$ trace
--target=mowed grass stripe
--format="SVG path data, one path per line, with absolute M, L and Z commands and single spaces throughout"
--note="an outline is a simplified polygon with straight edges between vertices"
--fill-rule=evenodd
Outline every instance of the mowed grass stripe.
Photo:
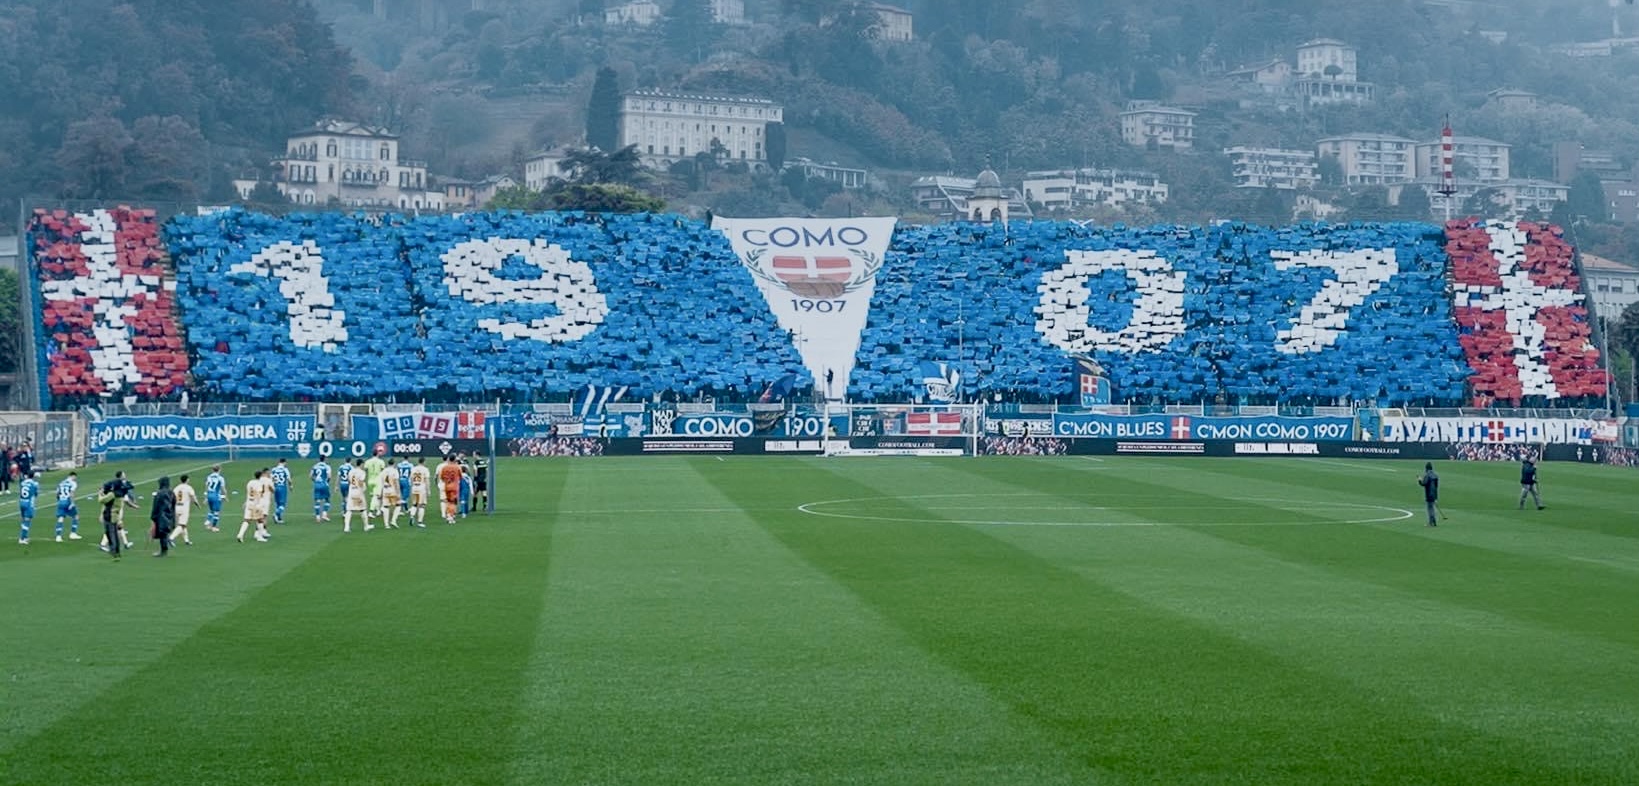
M 752 498 L 773 486 L 804 485 L 809 474 L 796 462 L 772 461 L 784 474 L 765 476 L 744 460 L 642 458 L 576 462 L 559 508 L 551 586 L 531 670 L 533 682 L 511 773 L 514 784 L 1041 784 L 1098 782 L 1096 774 L 1070 759 L 963 675 L 929 660 L 918 647 L 827 575 L 799 559 L 753 520 L 765 516 L 796 515 L 789 504 L 778 513 L 754 502 L 738 504 L 695 472 L 729 467 L 744 480 L 728 484 Z M 654 473 L 624 472 L 628 466 L 657 468 Z
M 1354 684 L 1361 694 L 1415 707 L 1432 719 L 1512 739 L 1509 756 L 1520 761 L 1557 760 L 1606 782 L 1631 782 L 1639 777 L 1639 668 L 1630 649 L 1339 575 L 1326 566 L 1282 559 L 1259 549 L 1228 543 L 1207 533 L 1220 528 L 1111 529 L 1094 534 L 1061 528 L 1004 527 L 986 532 L 1143 600 L 1210 625 L 1309 670 Z M 1260 485 L 1260 493 L 1298 499 L 1308 486 L 1306 472 L 1281 473 L 1297 485 L 1282 489 Z M 1207 472 L 1203 478 L 1169 474 L 1160 481 L 1185 484 L 1180 493 L 1213 485 Z M 1158 477 L 1138 465 L 1129 470 L 1145 480 Z
M 920 643 L 931 655 L 979 681 L 1087 763 L 1135 782 L 1354 783 L 1566 781 L 1571 773 L 1553 762 L 1507 761 L 1513 742 L 1438 723 L 1413 708 L 1378 700 L 1348 683 L 1263 651 L 1213 627 L 1144 602 L 1102 582 L 995 538 L 992 527 L 784 519 L 766 523 L 778 538 L 853 590 Z M 838 498 L 985 489 L 965 472 L 968 459 L 949 462 L 841 461 L 821 464 L 833 477 L 811 480 L 799 493 Z M 979 462 L 1000 476 L 1038 471 L 1028 463 Z M 1094 537 L 1110 530 L 1085 528 Z
M 1547 530 L 1540 525 L 1551 517 L 1625 518 L 1626 511 L 1587 508 L 1521 512 L 1512 508 L 1483 513 L 1465 513 L 1441 527 L 1424 528 L 1425 513 L 1399 498 L 1407 486 L 1420 502 L 1420 489 L 1411 477 L 1342 475 L 1283 460 L 1168 459 L 1173 467 L 1190 467 L 1190 473 L 1154 471 L 1158 459 L 1133 459 L 1110 466 L 1131 468 L 1130 474 L 1102 476 L 1115 494 L 1146 494 L 1167 500 L 1149 513 L 1158 520 L 1186 524 L 1201 500 L 1278 499 L 1311 500 L 1316 508 L 1339 503 L 1397 505 L 1416 514 L 1404 522 L 1303 527 L 1198 527 L 1201 532 L 1232 542 L 1263 549 L 1283 559 L 1326 566 L 1338 574 L 1543 627 L 1632 647 L 1639 645 L 1639 626 L 1627 624 L 1639 608 L 1639 588 L 1618 551 L 1615 557 L 1570 559 L 1574 555 L 1596 554 L 1624 541 L 1575 529 Z M 1071 462 L 1037 463 L 1037 471 L 1019 474 L 1017 484 L 1046 493 L 1060 493 L 1088 475 Z M 1592 537 L 1588 544 L 1535 553 L 1505 545 L 1518 539 L 1511 534 L 1533 526 L 1573 544 L 1581 537 Z M 993 465 L 983 460 L 953 465 L 976 472 Z M 1464 477 L 1453 470 L 1460 489 Z M 1442 500 L 1448 482 L 1442 475 Z M 1474 492 L 1455 495 L 1460 502 Z M 1578 468 L 1566 465 L 1567 475 Z
M 548 567 L 547 535 L 539 516 L 511 514 L 412 531 L 339 534 L 339 522 L 323 529 L 311 524 L 287 524 L 273 544 L 240 546 L 244 550 L 296 548 L 299 541 L 321 542 L 323 550 L 156 661 L 38 735 L 17 751 L 7 777 L 17 783 L 228 784 L 488 784 L 503 781 Z M 562 478 L 550 468 L 523 476 L 502 465 L 501 482 L 521 497 L 527 488 L 545 496 Z M 163 755 L 145 755 L 149 735 L 176 736 Z M 162 609 L 187 602 L 161 595 L 146 601 Z M 180 558 L 167 564 L 184 571 L 190 563 Z
M 1542 528 L 1545 522 L 1578 518 L 1620 520 L 1630 515 L 1625 509 L 1566 508 L 1543 511 L 1507 509 L 1483 513 L 1466 512 L 1434 529 L 1422 526 L 1425 515 L 1399 526 L 1352 526 L 1332 528 L 1262 529 L 1199 528 L 1204 534 L 1263 550 L 1283 559 L 1325 566 L 1339 575 L 1391 587 L 1450 605 L 1458 605 L 1566 633 L 1608 641 L 1631 649 L 1639 647 L 1639 583 L 1622 566 L 1566 559 L 1553 552 L 1534 554 L 1491 546 L 1524 526 Z M 1233 461 L 1201 460 L 1200 471 L 1191 484 L 1203 488 L 1241 488 L 1260 481 L 1244 477 Z M 1358 493 L 1341 481 L 1305 473 L 1293 479 L 1301 487 L 1313 488 L 1317 496 L 1349 498 Z M 1575 551 L 1596 552 L 1611 544 L 1607 532 L 1598 532 L 1594 543 Z M 1561 538 L 1573 543 L 1584 531 L 1571 527 L 1554 529 Z
M 319 541 L 305 542 L 285 549 L 248 554 L 233 552 L 226 536 L 204 533 L 202 525 L 194 527 L 195 545 L 177 556 L 188 563 L 182 571 L 148 558 L 154 545 L 146 539 L 147 506 L 127 510 L 127 525 L 137 547 L 118 565 L 96 548 L 102 531 L 95 499 L 80 499 L 82 541 L 52 542 L 55 512 L 55 483 L 51 483 L 35 523 L 31 547 L 0 540 L 0 663 L 7 664 L 0 674 L 0 777 L 6 752 L 91 698 L 160 657 L 208 621 L 237 607 L 243 600 L 305 560 L 323 545 Z M 192 457 L 180 460 L 115 462 L 81 471 L 81 496 L 91 495 L 119 469 L 128 472 L 146 503 L 155 479 L 197 470 L 205 461 Z M 5 497 L 11 520 L 0 527 L 17 525 L 15 497 Z M 93 743 L 77 735 L 65 744 L 74 749 Z M 204 472 L 194 472 L 196 486 L 202 486 Z

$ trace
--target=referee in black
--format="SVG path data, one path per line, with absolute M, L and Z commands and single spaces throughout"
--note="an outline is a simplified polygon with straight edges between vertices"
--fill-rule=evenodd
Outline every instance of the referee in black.
M 169 555 L 170 537 L 176 522 L 176 501 L 169 476 L 158 479 L 157 489 L 153 496 L 151 512 L 150 516 L 154 535 L 159 541 L 159 551 L 154 554 L 155 558 Z

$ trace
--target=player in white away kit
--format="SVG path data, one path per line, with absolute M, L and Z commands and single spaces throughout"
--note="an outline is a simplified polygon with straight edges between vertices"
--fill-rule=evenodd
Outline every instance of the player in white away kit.
M 247 483 L 244 520 L 238 532 L 237 540 L 242 543 L 245 533 L 253 522 L 255 525 L 255 541 L 266 542 L 269 538 L 267 527 L 267 520 L 272 504 L 272 482 L 265 477 L 265 470 L 259 470 L 254 473 L 253 479 Z
M 431 486 L 431 472 L 426 466 L 424 456 L 411 470 L 409 474 L 410 491 L 408 501 L 411 517 L 416 527 L 425 528 L 424 519 Z
M 344 533 L 351 532 L 351 522 L 355 512 L 362 518 L 364 531 L 369 531 L 374 528 L 369 521 L 366 475 L 361 459 L 355 459 L 351 468 L 344 465 L 342 471 L 348 473 L 348 491 L 345 502 L 344 519 Z
M 396 465 L 388 464 L 382 470 L 379 483 L 380 495 L 379 509 L 381 510 L 384 528 L 388 529 L 397 528 L 397 522 L 402 512 L 402 505 L 399 471 Z
M 176 500 L 175 527 L 171 539 L 174 543 L 179 537 L 185 545 L 192 545 L 188 529 L 191 509 L 198 500 L 197 494 L 189 483 L 189 476 L 185 474 L 180 476 L 178 485 L 172 490 Z

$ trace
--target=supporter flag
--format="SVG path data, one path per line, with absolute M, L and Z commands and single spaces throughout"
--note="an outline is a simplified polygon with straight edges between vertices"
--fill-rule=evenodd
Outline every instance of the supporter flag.
M 788 374 L 768 384 L 759 398 L 758 403 L 766 404 L 783 402 L 790 398 L 796 383 L 796 374 Z
M 922 361 L 919 367 L 921 379 L 925 387 L 927 400 L 931 402 L 947 403 L 955 401 L 959 389 L 961 377 L 960 373 L 953 365 L 943 362 Z
M 578 392 L 572 404 L 572 408 L 582 419 L 603 415 L 608 405 L 619 401 L 629 389 L 625 386 L 615 387 L 590 384 Z
M 926 436 L 960 436 L 962 432 L 962 412 L 912 412 L 905 415 L 906 431 L 907 435 Z
M 756 433 L 763 434 L 772 432 L 786 414 L 786 402 L 794 391 L 796 380 L 796 374 L 788 374 L 768 384 L 756 404 L 750 406 Z
M 1111 387 L 1102 367 L 1097 361 L 1086 357 L 1074 357 L 1079 391 L 1080 406 L 1108 405 L 1111 401 L 1112 395 Z
M 462 439 L 483 439 L 485 435 L 486 413 L 482 411 L 464 411 L 457 414 L 457 436 Z

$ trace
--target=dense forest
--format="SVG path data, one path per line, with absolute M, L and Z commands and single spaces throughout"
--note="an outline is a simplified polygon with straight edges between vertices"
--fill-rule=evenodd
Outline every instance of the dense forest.
M 231 197 L 230 178 L 243 168 L 262 164 L 289 131 L 323 114 L 352 112 L 355 82 L 352 56 L 335 43 L 330 30 L 304 0 L 258 0 L 248 2 L 205 0 L 0 0 L 0 126 L 0 197 L 11 206 L 24 197 L 190 201 Z

